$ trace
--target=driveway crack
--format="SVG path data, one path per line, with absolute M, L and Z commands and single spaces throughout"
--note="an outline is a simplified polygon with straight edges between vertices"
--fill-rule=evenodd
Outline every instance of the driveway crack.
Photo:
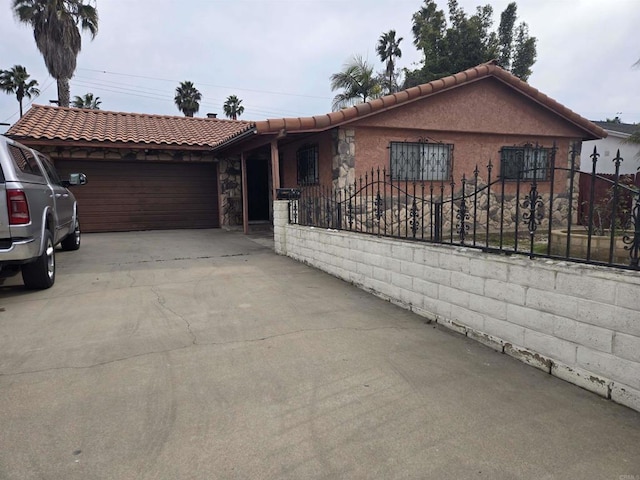
M 187 332 L 190 337 L 192 341 L 192 345 L 198 345 L 196 334 L 192 331 L 190 322 L 183 316 L 177 312 L 166 305 L 166 300 L 164 296 L 155 287 L 151 287 L 151 291 L 156 295 L 157 301 L 161 308 L 171 313 L 177 317 L 185 323 Z
M 257 338 L 236 340 L 232 340 L 221 342 L 213 342 L 195 343 L 195 335 L 193 343 L 172 348 L 150 351 L 87 365 L 77 365 L 54 367 L 16 372 L 0 373 L 0 377 L 13 377 L 31 374 L 43 373 L 66 370 L 85 370 L 108 365 L 152 355 L 169 353 L 194 347 L 219 346 L 250 344 L 288 336 L 314 332 L 347 331 L 360 331 L 367 332 L 383 330 L 396 330 L 401 331 L 416 330 L 420 330 L 422 327 L 405 327 L 389 326 L 387 327 L 374 327 L 370 328 L 356 327 L 338 327 L 311 329 L 303 329 L 276 334 Z
M 252 254 L 249 252 L 241 252 L 241 253 L 214 255 L 195 256 L 185 257 L 181 257 L 165 258 L 157 259 L 137 260 L 128 262 L 108 263 L 105 265 L 116 266 L 135 265 L 139 264 L 152 263 L 159 263 L 179 261 L 198 260 L 207 260 L 219 258 L 226 258 L 230 257 L 247 256 Z
M 410 330 L 421 330 L 423 327 L 408 327 L 388 326 L 386 327 L 373 327 L 369 328 L 357 327 L 308 328 L 275 334 L 257 338 L 251 338 L 240 340 L 230 340 L 223 342 L 213 342 L 195 343 L 195 337 L 192 332 L 191 334 L 194 341 L 190 344 L 177 347 L 151 351 L 91 364 L 92 365 L 76 365 L 57 367 L 44 368 L 35 370 L 27 370 L 20 372 L 0 373 L 0 378 L 5 377 L 14 377 L 31 374 L 53 372 L 63 370 L 86 370 L 97 367 L 101 367 L 112 364 L 147 356 L 174 352 L 194 347 L 207 347 L 212 346 L 217 347 L 229 345 L 238 345 L 262 342 L 276 338 L 284 337 L 314 332 L 349 331 L 362 332 L 372 332 L 380 330 L 397 330 L 401 331 Z M 185 321 L 189 327 L 189 331 L 191 332 L 189 323 Z

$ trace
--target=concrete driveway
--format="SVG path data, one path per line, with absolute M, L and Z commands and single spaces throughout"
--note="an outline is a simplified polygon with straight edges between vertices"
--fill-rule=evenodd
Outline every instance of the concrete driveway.
M 27 292 L 11 283 L 0 288 L 0 479 L 306 479 L 640 479 L 640 415 L 455 334 L 426 324 L 424 320 L 332 277 L 274 253 L 260 241 L 220 230 L 201 230 L 85 235 L 80 252 L 59 252 L 57 285 L 44 292 Z

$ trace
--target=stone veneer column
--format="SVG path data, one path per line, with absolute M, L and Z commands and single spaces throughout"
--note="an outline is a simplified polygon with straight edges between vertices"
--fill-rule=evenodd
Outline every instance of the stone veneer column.
M 567 167 L 570 172 L 571 166 L 571 152 L 574 148 L 576 150 L 574 170 L 575 168 L 573 190 L 573 198 L 571 199 L 572 205 L 572 212 L 571 225 L 578 225 L 579 202 L 580 184 L 581 152 L 582 146 L 582 139 L 574 139 L 570 144 L 567 163 Z M 569 192 L 570 186 L 570 173 L 567 173 L 566 191 Z
M 332 132 L 332 150 L 333 158 L 332 167 L 333 189 L 344 189 L 349 185 L 353 185 L 355 178 L 355 129 L 348 129 L 339 128 Z
M 219 160 L 219 189 L 221 216 L 221 226 L 237 226 L 242 225 L 242 206 L 241 169 L 239 156 L 234 156 Z

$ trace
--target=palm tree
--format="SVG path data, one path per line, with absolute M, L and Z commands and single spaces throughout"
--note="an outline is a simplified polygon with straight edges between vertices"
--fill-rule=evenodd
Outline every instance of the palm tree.
M 101 102 L 100 97 L 96 96 L 95 99 L 93 93 L 87 93 L 83 96 L 75 96 L 72 102 L 71 106 L 78 108 L 90 109 L 99 110 Z
M 78 28 L 89 31 L 92 40 L 98 32 L 98 15 L 97 10 L 93 5 L 83 3 L 83 0 L 13 0 L 13 10 L 18 20 L 29 25 L 33 28 L 36 44 L 44 59 L 46 67 L 50 75 L 57 81 L 58 93 L 58 102 L 60 106 L 68 107 L 70 102 L 70 95 L 69 82 L 75 72 L 77 56 L 81 50 L 81 36 Z
M 0 90 L 2 90 L 9 94 L 14 93 L 19 103 L 20 109 L 20 117 L 23 117 L 23 106 L 22 102 L 24 97 L 31 99 L 33 96 L 37 96 L 41 93 L 37 87 L 38 83 L 36 80 L 29 80 L 29 75 L 24 66 L 16 65 L 9 70 L 0 70 Z
M 380 35 L 377 47 L 377 52 L 382 62 L 386 64 L 386 70 L 385 81 L 388 92 L 391 93 L 397 91 L 397 83 L 395 77 L 395 58 L 401 58 L 402 52 L 399 45 L 404 38 L 400 37 L 396 40 L 396 33 L 394 29 Z
M 372 99 L 380 96 L 382 92 L 379 80 L 374 76 L 373 67 L 369 64 L 359 55 L 354 55 L 344 66 L 342 71 L 331 75 L 330 79 L 332 91 L 343 89 L 343 92 L 335 96 L 332 105 L 332 109 L 336 111 L 346 107 Z
M 235 95 L 230 95 L 227 99 L 223 106 L 224 113 L 226 117 L 235 120 L 244 112 L 244 107 L 240 105 L 243 102 Z
M 174 99 L 174 101 L 179 110 L 183 112 L 186 117 L 193 117 L 199 110 L 199 102 L 202 97 L 201 93 L 196 89 L 192 82 L 188 81 L 183 81 L 176 89 L 176 93 Z

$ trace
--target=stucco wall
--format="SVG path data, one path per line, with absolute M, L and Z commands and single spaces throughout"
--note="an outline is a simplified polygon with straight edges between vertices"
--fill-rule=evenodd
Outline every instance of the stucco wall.
M 281 178 L 281 187 L 297 187 L 297 168 L 296 153 L 299 148 L 305 145 L 317 144 L 319 151 L 319 179 L 321 185 L 330 186 L 333 178 L 332 167 L 333 146 L 331 130 L 317 134 L 306 136 L 303 138 L 288 139 L 282 143 L 279 147 L 282 177 Z
M 627 143 L 625 142 L 625 138 L 618 136 L 614 133 L 610 133 L 609 137 L 603 139 L 583 142 L 582 147 L 580 170 L 591 174 L 593 165 L 591 156 L 595 145 L 600 156 L 598 157 L 596 173 L 609 174 L 615 174 L 615 165 L 613 160 L 616 156 L 618 150 L 620 150 L 620 155 L 623 160 L 620 165 L 620 174 L 635 174 L 640 172 L 640 145 Z
M 453 180 L 459 185 L 463 174 L 470 179 L 477 164 L 481 179 L 486 181 L 486 167 L 490 160 L 493 165 L 493 180 L 500 174 L 500 151 L 501 147 L 537 143 L 548 148 L 557 145 L 556 166 L 567 167 L 571 142 L 580 141 L 586 132 L 495 78 L 487 78 L 414 101 L 393 109 L 362 118 L 336 129 L 318 134 L 298 134 L 280 141 L 280 150 L 283 154 L 283 186 L 296 186 L 295 150 L 305 143 L 319 142 L 321 184 L 339 186 L 350 183 L 374 169 L 390 168 L 389 147 L 391 141 L 423 141 L 453 143 Z M 347 153 L 353 157 L 353 171 L 347 175 L 339 170 L 347 163 L 339 157 Z M 566 174 L 557 176 L 554 187 L 556 195 L 566 190 Z M 539 184 L 539 192 L 549 192 L 550 181 Z M 507 182 L 506 193 L 511 194 L 515 192 L 514 182 Z
M 274 237 L 276 251 L 323 270 L 520 360 L 605 397 L 640 411 L 640 302 L 640 276 L 634 272 L 558 262 L 492 255 L 476 250 L 396 240 L 288 224 L 288 202 L 280 201 L 274 205 Z
M 493 167 L 492 180 L 496 180 L 500 172 L 500 148 L 524 144 L 528 142 L 537 143 L 546 148 L 552 148 L 555 140 L 558 149 L 556 155 L 556 166 L 565 168 L 569 165 L 570 138 L 535 137 L 528 135 L 515 136 L 475 133 L 464 133 L 448 131 L 420 131 L 387 127 L 357 127 L 355 131 L 355 172 L 357 177 L 363 176 L 372 169 L 386 168 L 388 174 L 390 165 L 389 146 L 391 141 L 400 141 L 417 142 L 421 138 L 427 137 L 430 141 L 453 144 L 453 180 L 459 185 L 464 174 L 468 180 L 473 178 L 474 168 L 478 166 L 481 180 L 487 181 L 487 166 L 491 160 Z M 554 188 L 557 193 L 565 191 L 567 174 L 557 174 Z M 539 186 L 539 192 L 549 192 L 550 181 L 542 181 Z M 515 193 L 515 182 L 506 182 L 506 193 Z
M 353 122 L 352 127 L 385 127 L 392 125 L 398 128 L 438 131 L 450 131 L 504 135 L 528 135 L 534 137 L 581 137 L 584 132 L 569 122 L 495 78 L 486 78 L 463 86 L 422 98 L 398 108 Z

